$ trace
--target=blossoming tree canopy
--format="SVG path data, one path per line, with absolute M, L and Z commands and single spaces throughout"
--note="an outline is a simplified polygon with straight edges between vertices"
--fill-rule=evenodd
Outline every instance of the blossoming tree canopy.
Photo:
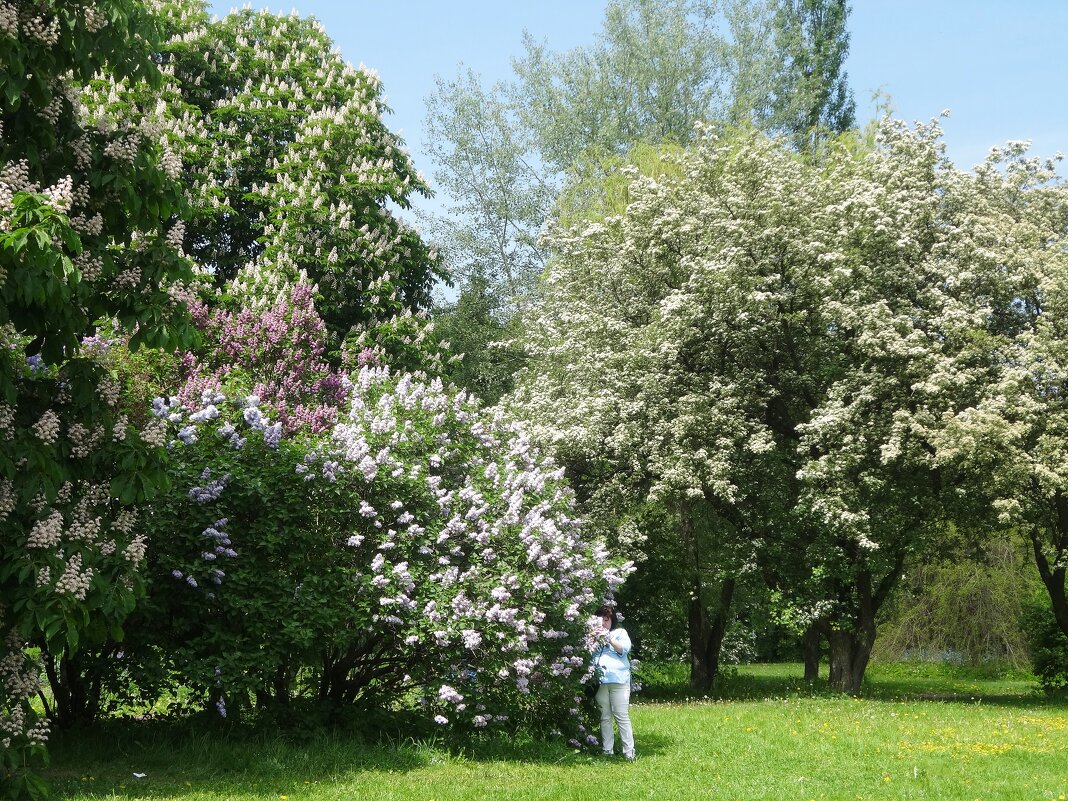
M 905 558 L 935 544 L 948 515 L 962 513 L 957 495 L 943 484 L 935 454 L 941 425 L 980 400 L 1000 360 L 990 326 L 1016 319 L 1019 281 L 1003 265 L 1025 265 L 1024 251 L 1045 262 L 1043 238 L 1010 227 L 997 243 L 977 232 L 1005 227 L 999 222 L 1017 190 L 988 170 L 964 174 L 945 160 L 937 124 L 909 127 L 887 120 L 868 144 L 849 137 L 830 145 L 814 164 L 761 135 L 709 136 L 681 156 L 664 153 L 676 166 L 649 176 L 634 173 L 624 211 L 555 228 L 548 240 L 557 254 L 547 276 L 544 302 L 530 319 L 528 344 L 534 356 L 513 402 L 520 414 L 535 421 L 535 434 L 565 453 L 593 454 L 615 465 L 624 485 L 643 487 L 650 498 L 706 502 L 742 540 L 793 603 L 806 606 L 843 637 L 842 688 L 857 688 L 874 638 L 874 614 L 900 575 Z
M 305 282 L 317 287 L 319 310 L 336 344 L 355 327 L 372 341 L 393 318 L 428 308 L 432 286 L 439 275 L 438 258 L 413 229 L 389 212 L 388 203 L 407 209 L 411 192 L 429 193 L 428 186 L 412 165 L 400 139 L 383 125 L 381 115 L 386 111 L 381 82 L 375 71 L 346 64 L 317 20 L 247 9 L 210 21 L 203 0 L 184 0 L 167 6 L 170 38 L 160 56 L 166 85 L 148 92 L 144 111 L 158 118 L 182 164 L 193 211 L 181 237 L 186 250 L 213 278 L 218 288 L 239 295 L 280 291 L 283 284 Z M 119 85 L 98 84 L 93 101 L 108 108 L 146 97 L 144 88 L 126 81 Z
M 36 782 L 26 771 L 25 753 L 38 747 L 43 735 L 26 700 L 34 690 L 13 665 L 23 657 L 22 645 L 29 640 L 54 653 L 72 653 L 88 638 L 100 638 L 122 621 L 132 605 L 146 545 L 134 510 L 122 506 L 151 494 L 164 479 L 159 461 L 158 423 L 140 431 L 142 421 L 120 409 L 122 388 L 94 352 L 100 329 L 126 338 L 132 347 L 186 347 L 193 334 L 187 311 L 192 274 L 178 247 L 181 237 L 173 219 L 184 203 L 175 160 L 167 159 L 161 132 L 152 121 L 91 111 L 82 104 L 81 89 L 99 73 L 158 86 L 161 77 L 151 55 L 159 49 L 160 25 L 143 4 L 126 0 L 61 4 L 7 3 L 0 5 L 0 246 L 0 622 L 4 632 L 0 719 L 5 731 L 0 772 L 26 789 Z
M 485 417 L 471 398 L 416 375 L 392 376 L 387 368 L 367 366 L 354 379 L 342 419 L 323 434 L 291 436 L 260 409 L 258 399 L 205 392 L 202 408 L 187 415 L 176 400 L 157 404 L 157 413 L 172 421 L 180 483 L 151 523 L 170 535 L 162 541 L 154 579 L 172 610 L 174 646 L 195 669 L 193 683 L 232 703 L 254 693 L 284 697 L 300 689 L 278 679 L 305 665 L 319 678 L 315 693 L 340 703 L 389 699 L 416 688 L 439 723 L 481 726 L 523 721 L 549 726 L 579 715 L 574 691 L 588 674 L 588 655 L 582 646 L 587 614 L 621 583 L 632 567 L 610 557 L 602 542 L 588 538 L 575 516 L 572 496 L 558 467 L 543 459 L 520 432 Z

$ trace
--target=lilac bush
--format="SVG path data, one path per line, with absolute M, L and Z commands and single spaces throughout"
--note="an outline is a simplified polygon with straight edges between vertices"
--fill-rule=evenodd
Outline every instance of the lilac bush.
M 186 408 L 194 408 L 205 391 L 223 387 L 243 389 L 270 407 L 288 433 L 306 427 L 316 434 L 331 427 L 347 396 L 345 375 L 329 365 L 324 356 L 328 340 L 326 328 L 314 305 L 315 288 L 305 283 L 284 286 L 274 299 L 245 306 L 236 311 L 217 309 L 211 311 L 202 303 L 194 303 L 193 318 L 203 335 L 203 346 L 199 351 L 186 353 L 181 360 L 186 379 L 176 395 Z
M 153 510 L 153 589 L 182 678 L 223 709 L 288 700 L 303 693 L 337 704 L 416 705 L 443 727 L 540 727 L 584 734 L 579 690 L 589 677 L 586 622 L 591 611 L 618 587 L 633 566 L 612 558 L 603 543 L 588 536 L 574 514 L 574 499 L 560 468 L 541 456 L 519 429 L 487 417 L 471 397 L 418 374 L 392 375 L 388 368 L 368 364 L 346 385 L 346 410 L 334 426 L 321 432 L 286 429 L 256 397 L 205 391 L 196 409 L 186 409 L 179 398 L 157 401 L 155 412 L 169 423 L 176 489 Z

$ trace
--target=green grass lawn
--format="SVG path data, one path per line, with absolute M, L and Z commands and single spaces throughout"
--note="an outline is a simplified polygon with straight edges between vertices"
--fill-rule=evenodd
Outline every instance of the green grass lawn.
M 558 744 L 478 741 L 450 745 L 430 741 L 372 745 L 335 735 L 297 742 L 271 735 L 230 732 L 157 722 L 115 724 L 55 738 L 49 776 L 61 799 L 266 799 L 304 801 L 335 799 L 392 799 L 414 801 L 465 799 L 799 799 L 1009 799 L 1068 799 L 1068 704 L 1049 700 L 1036 692 L 1034 680 L 1024 675 L 990 678 L 969 670 L 919 666 L 872 666 L 863 698 L 848 698 L 799 681 L 800 665 L 747 666 L 724 682 L 717 698 L 693 698 L 671 681 L 681 675 L 675 667 L 647 671 L 653 680 L 632 708 L 639 758 L 634 764 L 577 754 Z

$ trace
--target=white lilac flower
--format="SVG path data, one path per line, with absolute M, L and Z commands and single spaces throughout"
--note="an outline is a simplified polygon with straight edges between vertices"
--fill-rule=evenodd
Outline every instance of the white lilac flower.
M 464 697 L 454 688 L 448 685 L 441 685 L 438 692 L 439 699 L 455 704 L 462 702 Z

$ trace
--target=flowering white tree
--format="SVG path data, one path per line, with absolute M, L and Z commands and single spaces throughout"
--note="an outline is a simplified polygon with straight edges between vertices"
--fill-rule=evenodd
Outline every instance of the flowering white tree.
M 980 270 L 997 275 L 986 296 L 987 347 L 996 353 L 997 369 L 981 398 L 958 412 L 942 426 L 936 442 L 939 464 L 966 477 L 968 488 L 1000 526 L 1019 530 L 1032 546 L 1038 572 L 1049 595 L 1057 625 L 1068 634 L 1068 601 L 1064 582 L 1068 563 L 1068 419 L 1065 390 L 1068 379 L 1068 329 L 1065 324 L 1068 307 L 1068 189 L 1056 170 L 1057 162 L 1028 156 L 1028 142 L 1016 142 L 993 150 L 972 185 L 968 203 L 985 211 L 978 223 L 964 230 L 974 248 L 971 269 L 952 278 L 959 282 L 975 281 Z
M 387 111 L 381 82 L 374 70 L 345 63 L 320 23 L 312 18 L 245 10 L 210 20 L 205 0 L 179 0 L 164 4 L 169 36 L 158 56 L 166 82 L 159 88 L 128 80 L 96 83 L 89 102 L 118 114 L 146 116 L 158 122 L 181 169 L 191 207 L 180 236 L 185 249 L 223 294 L 210 302 L 273 302 L 289 285 L 305 281 L 317 288 L 316 304 L 337 347 L 351 334 L 356 347 L 379 345 L 399 356 L 410 343 L 410 315 L 429 307 L 431 289 L 440 274 L 435 251 L 389 209 L 390 204 L 408 209 L 412 193 L 429 193 L 398 136 L 387 129 L 380 116 Z
M 192 275 L 178 248 L 171 216 L 183 205 L 174 163 L 160 146 L 161 132 L 153 124 L 91 113 L 80 100 L 80 88 L 100 72 L 159 84 L 159 76 L 151 57 L 160 37 L 159 25 L 143 4 L 118 0 L 101 3 L 68 3 L 61 8 L 29 2 L 0 3 L 0 108 L 5 126 L 0 141 L 0 626 L 5 634 L 0 652 L 1 793 L 27 796 L 41 790 L 26 758 L 44 738 L 26 699 L 37 686 L 19 666 L 23 644 L 32 640 L 48 653 L 69 653 L 121 624 L 135 597 L 145 543 L 132 502 L 145 499 L 162 481 L 160 425 L 148 425 L 120 408 L 122 386 L 97 358 L 100 326 L 121 331 L 133 347 L 184 347 L 192 333 L 186 307 Z
M 639 496 L 662 501 L 676 513 L 689 568 L 681 589 L 687 597 L 693 684 L 705 688 L 713 681 L 737 570 L 754 566 L 752 543 L 779 526 L 793 526 L 789 516 L 797 491 L 792 464 L 797 421 L 806 419 L 805 385 L 820 355 L 810 342 L 821 326 L 803 316 L 817 314 L 819 297 L 808 262 L 795 263 L 789 283 L 784 279 L 785 255 L 798 253 L 786 225 L 801 219 L 797 208 L 814 193 L 803 165 L 777 145 L 757 136 L 747 141 L 719 143 L 709 138 L 693 153 L 665 154 L 663 167 L 650 169 L 652 178 L 634 174 L 624 213 L 554 231 L 549 240 L 558 257 L 550 266 L 543 302 L 531 319 L 528 346 L 535 357 L 511 403 L 518 413 L 538 421 L 537 432 L 570 459 L 604 461 L 614 484 L 632 488 Z M 784 330 L 774 293 L 775 285 L 795 309 L 795 329 Z M 783 354 L 774 345 L 786 336 L 794 340 L 800 362 L 779 361 Z
M 858 690 L 875 636 L 875 616 L 911 556 L 936 543 L 949 515 L 964 514 L 959 474 L 946 475 L 935 456 L 941 423 L 980 399 L 996 371 L 998 356 L 989 346 L 988 320 L 996 301 L 1013 298 L 976 235 L 999 218 L 994 204 L 972 202 L 992 176 L 955 171 L 943 156 L 937 124 L 909 129 L 888 120 L 868 144 L 848 137 L 832 145 L 812 164 L 760 135 L 708 136 L 653 177 L 634 176 L 624 213 L 556 229 L 548 239 L 557 256 L 547 277 L 544 302 L 530 319 L 532 362 L 511 404 L 538 422 L 538 434 L 563 452 L 600 460 L 647 497 L 665 499 L 679 510 L 683 542 L 692 540 L 686 513 L 699 505 L 716 518 L 719 541 L 733 542 L 726 573 L 748 563 L 761 570 L 800 621 L 821 621 L 832 641 L 832 682 L 841 689 Z M 690 624 L 695 678 L 706 680 L 709 632 Z M 700 622 L 705 591 L 700 563 L 691 562 L 691 619 Z M 996 314 L 1013 310 L 1003 301 Z

